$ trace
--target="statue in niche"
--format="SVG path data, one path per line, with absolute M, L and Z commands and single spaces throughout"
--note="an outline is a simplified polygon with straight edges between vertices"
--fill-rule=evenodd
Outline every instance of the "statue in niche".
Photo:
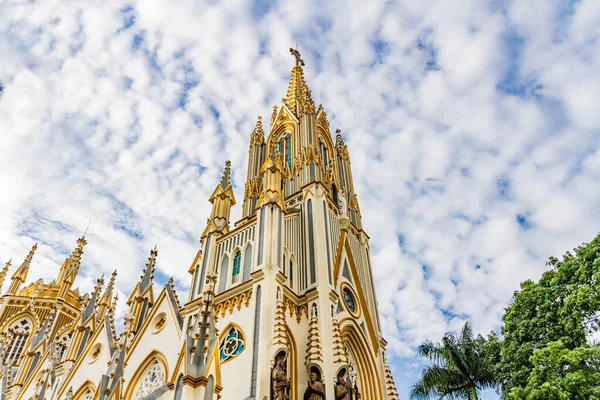
M 306 400 L 324 400 L 325 396 L 325 391 L 323 383 L 321 381 L 321 375 L 319 369 L 313 366 L 310 370 L 310 377 L 306 391 L 305 391 L 303 399 Z
M 338 374 L 335 387 L 335 400 L 351 400 L 351 389 L 349 385 L 345 382 L 345 378 L 346 370 L 342 369 Z
M 286 357 L 286 353 L 282 351 L 277 354 L 275 361 L 275 365 L 272 371 L 272 378 L 273 400 L 289 400 L 289 390 L 290 384 L 289 380 L 287 376 Z
M 345 217 L 347 217 L 348 213 L 347 202 L 346 196 L 344 188 L 341 188 L 338 195 L 338 204 L 340 208 L 340 214 Z

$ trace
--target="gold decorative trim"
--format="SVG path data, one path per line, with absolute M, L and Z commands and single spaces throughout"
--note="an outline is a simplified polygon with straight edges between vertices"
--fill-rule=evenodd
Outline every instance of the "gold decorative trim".
M 226 313 L 233 314 L 234 310 L 234 307 L 236 307 L 238 311 L 241 310 L 242 305 L 248 308 L 252 293 L 252 288 L 247 291 L 239 294 L 218 304 L 215 305 L 215 316 L 221 314 L 221 318 L 225 317 Z
M 187 375 L 182 378 L 183 383 L 194 388 L 200 387 L 201 386 L 206 387 L 209 379 L 203 376 L 198 378 L 195 378 L 189 375 Z
M 300 323 L 303 313 L 308 321 L 308 309 L 307 305 L 296 305 L 292 300 L 285 296 L 284 297 L 284 310 L 289 308 L 289 313 L 290 317 L 294 317 L 296 314 L 296 319 L 298 323 Z

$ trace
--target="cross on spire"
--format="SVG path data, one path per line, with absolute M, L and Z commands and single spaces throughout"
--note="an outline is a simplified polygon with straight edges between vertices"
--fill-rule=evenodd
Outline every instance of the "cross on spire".
M 290 48 L 290 51 L 291 55 L 295 57 L 296 61 L 296 66 L 304 66 L 305 64 L 302 58 L 301 57 L 300 52 L 296 49 Z

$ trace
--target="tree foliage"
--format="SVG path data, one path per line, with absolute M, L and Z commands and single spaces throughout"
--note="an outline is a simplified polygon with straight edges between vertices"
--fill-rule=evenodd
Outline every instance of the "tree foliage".
M 531 359 L 533 367 L 526 386 L 513 388 L 506 397 L 512 400 L 596 400 L 600 399 L 600 347 L 578 347 L 572 350 L 567 349 L 561 341 L 549 342 L 546 347 L 535 350 Z
M 537 284 L 529 280 L 522 283 L 520 291 L 515 292 L 513 302 L 506 310 L 504 317 L 502 351 L 501 361 L 498 365 L 497 371 L 501 381 L 503 397 L 513 399 L 562 399 L 595 398 L 591 392 L 586 396 L 578 397 L 583 390 L 576 382 L 596 382 L 598 371 L 598 347 L 590 348 L 587 338 L 599 329 L 600 291 L 600 234 L 591 242 L 575 249 L 573 254 L 569 252 L 560 260 L 551 257 L 548 264 L 552 269 L 544 273 Z
M 447 333 L 442 339 L 441 343 L 425 342 L 419 347 L 419 353 L 430 360 L 432 364 L 424 369 L 421 377 L 414 385 L 410 394 L 411 399 L 445 398 L 450 400 L 467 399 L 478 400 L 478 391 L 490 388 L 496 388 L 496 380 L 493 369 L 490 363 L 492 359 L 499 352 L 493 349 L 499 348 L 497 337 L 486 340 L 480 335 L 475 339 L 470 324 L 466 322 L 459 336 Z

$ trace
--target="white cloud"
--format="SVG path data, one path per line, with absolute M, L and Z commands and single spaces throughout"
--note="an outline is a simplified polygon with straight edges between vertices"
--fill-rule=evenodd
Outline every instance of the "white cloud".
M 238 204 L 246 174 L 247 139 L 259 114 L 268 120 L 273 106 L 285 93 L 292 60 L 286 50 L 297 42 L 306 61 L 305 73 L 316 102 L 324 105 L 333 129 L 341 127 L 350 149 L 356 187 L 372 249 L 374 273 L 381 302 L 381 312 L 393 365 L 407 364 L 408 368 L 394 370 L 403 396 L 420 365 L 413 350 L 426 338 L 435 339 L 469 319 L 480 332 L 499 328 L 504 307 L 521 280 L 539 277 L 549 256 L 557 256 L 598 234 L 600 164 L 599 127 L 600 8 L 594 0 L 581 1 L 567 8 L 557 1 L 504 2 L 493 6 L 472 0 L 454 2 L 284 3 L 267 7 L 238 1 L 214 2 L 143 0 L 127 3 L 120 0 L 34 3 L 14 0 L 0 4 L 0 79 L 6 87 L 0 103 L 0 182 L 0 258 L 24 258 L 35 239 L 41 242 L 30 277 L 51 279 L 87 224 L 92 219 L 79 286 L 90 291 L 97 277 L 118 268 L 117 290 L 127 294 L 144 267 L 150 247 L 159 244 L 158 270 L 175 277 L 184 297 L 189 278 L 187 272 L 209 211 L 208 197 L 219 180 L 224 160 L 232 159 Z M 525 230 L 516 217 L 526 218 Z M 239 216 L 239 203 L 232 215 Z

